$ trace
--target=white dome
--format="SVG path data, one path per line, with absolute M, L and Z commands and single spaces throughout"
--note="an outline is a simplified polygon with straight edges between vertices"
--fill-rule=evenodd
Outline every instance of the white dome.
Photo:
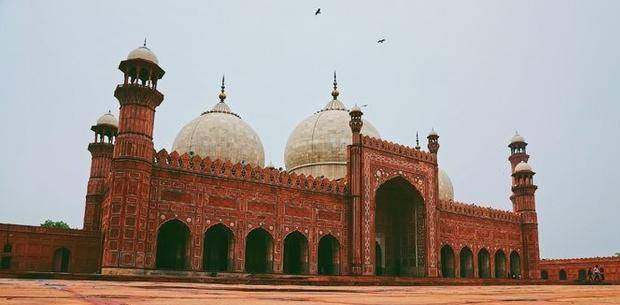
M 264 150 L 260 139 L 254 130 L 236 114 L 231 111 L 227 104 L 222 101 L 215 105 L 211 110 L 206 112 L 183 127 L 176 137 L 172 149 L 180 154 L 188 153 L 192 155 L 196 154 L 202 157 L 208 157 L 214 160 L 219 159 L 223 161 L 230 160 L 233 164 L 241 162 L 255 166 L 264 166 Z
M 439 191 L 439 199 L 443 201 L 453 201 L 454 199 L 454 192 L 452 183 L 449 177 L 445 171 L 443 169 L 439 168 L 439 177 L 438 181 Z
M 433 127 L 429 133 L 429 136 L 438 136 L 438 134 L 434 129 Z
M 527 163 L 525 161 L 521 161 L 520 163 L 515 166 L 515 168 L 514 172 L 530 171 L 531 173 L 532 169 L 531 166 Z
M 327 104 L 324 108 L 299 123 L 290 135 L 287 142 L 284 156 L 286 169 L 297 173 L 318 177 L 322 176 L 333 179 L 345 178 L 346 172 L 346 149 L 352 142 L 352 132 L 349 125 L 350 116 L 348 111 L 340 101 L 336 99 L 338 92 L 334 90 L 334 99 Z M 380 138 L 378 131 L 368 121 L 363 120 L 362 134 L 376 138 Z
M 118 121 L 115 117 L 111 112 L 109 112 L 103 115 L 97 120 L 96 125 L 104 125 L 113 126 L 118 128 Z
M 514 133 L 516 134 L 511 138 L 510 143 L 512 143 L 510 144 L 517 143 L 525 142 L 524 138 L 520 135 L 518 133 Z
M 150 49 L 145 46 L 142 46 L 136 49 L 135 49 L 128 54 L 127 58 L 128 60 L 133 59 L 141 59 L 146 60 L 152 62 L 156 64 L 159 64 L 156 56 Z

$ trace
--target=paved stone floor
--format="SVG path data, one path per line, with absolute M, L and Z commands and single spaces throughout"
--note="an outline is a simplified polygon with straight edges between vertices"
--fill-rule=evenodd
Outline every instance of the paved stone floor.
M 350 305 L 367 304 L 493 304 L 620 304 L 620 286 L 440 286 L 426 287 L 422 286 L 410 287 L 341 287 L 237 285 L 202 284 L 188 283 L 130 282 L 46 280 L 0 279 L 0 304 L 60 304 L 64 305 L 77 304 L 115 305 L 126 304 L 233 304 L 237 305 L 264 304 L 346 304 Z

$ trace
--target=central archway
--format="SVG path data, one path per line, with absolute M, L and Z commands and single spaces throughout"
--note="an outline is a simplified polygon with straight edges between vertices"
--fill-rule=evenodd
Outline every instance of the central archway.
M 340 264 L 339 255 L 339 244 L 337 239 L 333 236 L 328 234 L 322 237 L 319 242 L 318 249 L 318 264 L 317 269 L 319 274 L 331 275 L 335 275 L 339 274 L 339 268 Z
M 179 270 L 185 270 L 187 267 L 187 254 L 189 246 L 189 240 L 190 230 L 184 223 L 176 219 L 163 223 L 159 229 L 157 240 L 156 265 L 156 269 Z
M 268 273 L 273 271 L 273 238 L 267 231 L 261 228 L 256 228 L 247 235 L 245 251 L 245 271 L 251 273 Z
M 286 236 L 284 240 L 284 247 L 283 272 L 289 274 L 302 274 L 307 273 L 308 267 L 308 242 L 306 237 L 302 233 L 295 231 Z
M 222 224 L 217 224 L 205 231 L 203 247 L 203 270 L 208 271 L 232 271 L 233 257 L 233 233 L 229 228 Z
M 380 267 L 382 274 L 396 276 L 425 276 L 425 212 L 424 203 L 421 195 L 408 181 L 401 177 L 397 177 L 386 182 L 379 187 L 376 193 L 375 220 L 375 236 L 381 247 L 378 247 L 383 253 L 375 253 L 376 257 L 382 257 L 384 265 Z

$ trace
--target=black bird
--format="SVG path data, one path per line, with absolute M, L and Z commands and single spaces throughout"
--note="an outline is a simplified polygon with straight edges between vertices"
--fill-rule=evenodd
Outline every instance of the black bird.
M 321 14 L 321 8 L 318 8 L 315 13 L 315 16 L 319 14 Z
M 378 39 L 377 43 L 383 43 L 387 40 L 384 38 L 379 40 Z

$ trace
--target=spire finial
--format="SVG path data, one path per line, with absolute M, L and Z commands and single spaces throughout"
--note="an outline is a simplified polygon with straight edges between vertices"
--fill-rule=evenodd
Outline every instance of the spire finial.
M 225 89 L 225 75 L 222 76 L 221 91 L 219 95 L 220 102 L 222 102 L 223 103 L 226 98 Z
M 143 47 L 146 47 L 146 41 L 147 41 L 145 36 L 144 40 Z
M 416 132 L 416 144 L 415 148 L 416 150 L 420 150 L 421 148 L 419 144 L 419 135 L 417 131 Z
M 337 79 L 336 72 L 334 69 L 333 80 L 333 89 L 331 94 L 334 100 L 336 100 L 339 95 L 339 92 L 337 88 Z

